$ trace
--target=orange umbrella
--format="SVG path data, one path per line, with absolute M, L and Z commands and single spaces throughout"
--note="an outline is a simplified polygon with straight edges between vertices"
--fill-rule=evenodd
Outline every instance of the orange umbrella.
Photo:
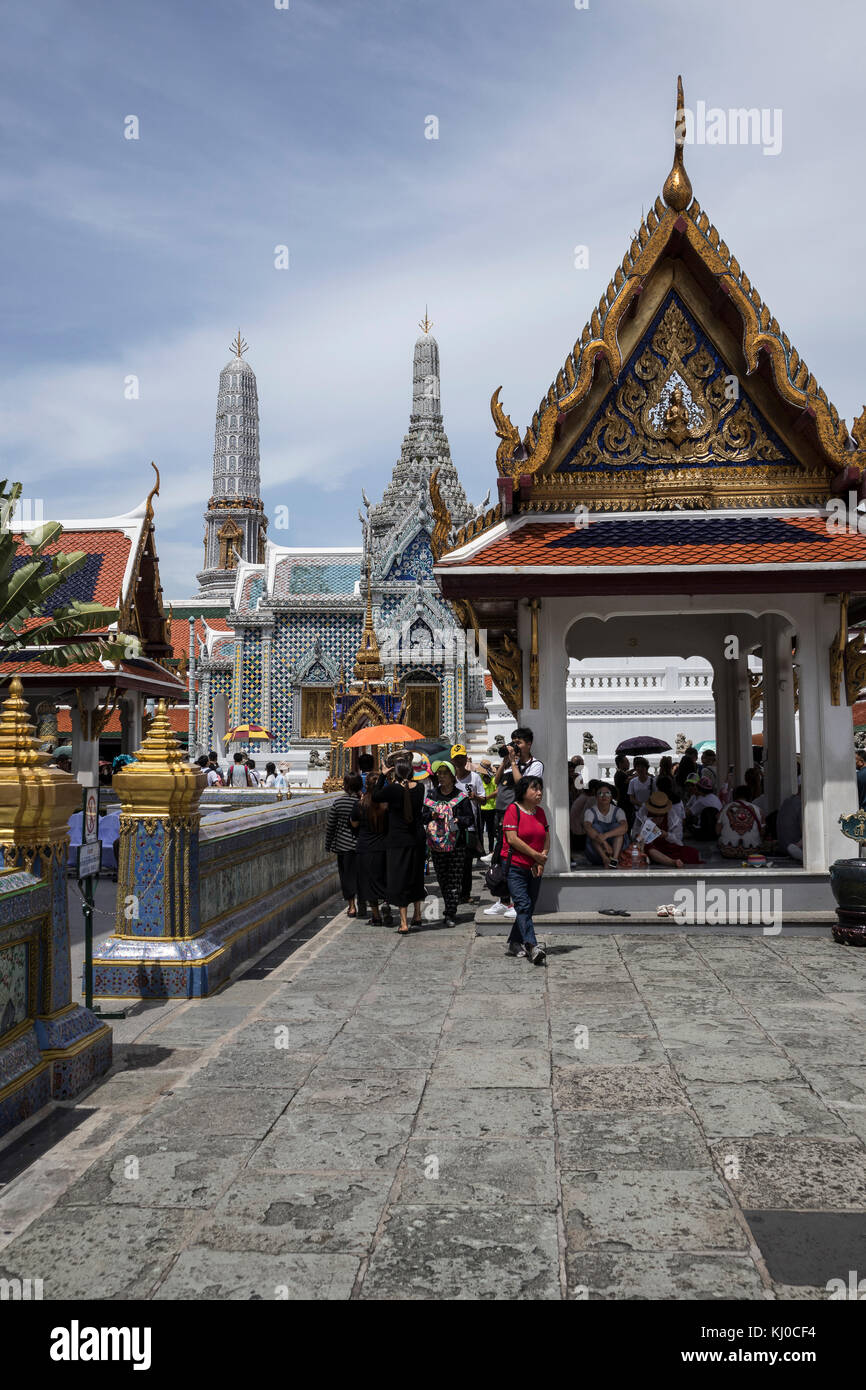
M 345 741 L 344 747 L 362 747 L 383 744 L 389 744 L 403 742 L 410 742 L 424 738 L 423 734 L 404 724 L 383 724 L 360 729 Z

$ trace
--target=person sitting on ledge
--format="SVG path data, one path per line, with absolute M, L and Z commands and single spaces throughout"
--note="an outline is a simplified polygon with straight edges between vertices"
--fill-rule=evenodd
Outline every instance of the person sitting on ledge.
M 618 859 L 627 834 L 626 812 L 612 803 L 613 790 L 608 783 L 601 783 L 597 789 L 595 806 L 587 809 L 584 819 L 586 835 L 585 855 L 591 864 L 603 864 L 612 869 L 618 868 Z
M 700 854 L 696 849 L 676 842 L 671 836 L 676 833 L 676 828 L 669 825 L 669 815 L 673 810 L 673 804 L 665 793 L 656 789 L 646 803 L 646 819 L 642 835 L 647 856 L 650 861 L 668 867 L 682 868 L 687 864 L 700 864 Z
M 717 830 L 719 837 L 719 851 L 723 857 L 741 859 L 761 850 L 763 838 L 763 819 L 760 812 L 749 800 L 749 788 L 743 783 L 734 789 L 733 799 L 721 809 L 717 822 Z

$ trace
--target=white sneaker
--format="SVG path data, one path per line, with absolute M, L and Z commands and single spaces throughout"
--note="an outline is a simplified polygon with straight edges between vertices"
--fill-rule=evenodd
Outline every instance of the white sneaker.
M 491 906 L 484 910 L 484 915 L 497 916 L 504 916 L 510 911 L 505 904 L 500 900 L 495 903 Z
M 492 861 L 493 856 L 492 853 L 485 856 L 479 856 L 478 862 L 483 864 L 487 864 L 489 865 Z
M 502 915 L 506 918 L 510 920 L 516 919 L 516 910 L 512 907 L 506 907 Z

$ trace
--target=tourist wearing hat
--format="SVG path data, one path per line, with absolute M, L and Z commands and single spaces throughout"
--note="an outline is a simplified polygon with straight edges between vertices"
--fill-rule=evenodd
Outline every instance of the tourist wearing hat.
M 668 797 L 672 804 L 668 813 L 667 828 L 667 837 L 670 842 L 682 846 L 686 815 L 686 809 L 678 787 L 670 775 L 659 776 L 656 780 L 656 789 Z M 647 809 L 646 802 L 637 813 L 632 831 L 633 838 L 638 838 L 646 819 Z
M 454 765 L 449 761 L 441 760 L 433 764 L 433 782 L 429 784 L 424 803 L 423 814 L 426 826 L 427 845 L 444 903 L 444 922 L 447 927 L 457 926 L 457 910 L 460 902 L 464 877 L 464 865 L 469 852 L 466 838 L 475 830 L 475 814 L 470 800 L 462 787 L 457 784 Z
M 685 864 L 700 864 L 700 855 L 693 847 L 677 844 L 669 838 L 668 816 L 672 809 L 672 803 L 670 797 L 656 788 L 646 803 L 646 818 L 642 837 L 647 856 L 650 861 L 667 867 L 683 868 Z

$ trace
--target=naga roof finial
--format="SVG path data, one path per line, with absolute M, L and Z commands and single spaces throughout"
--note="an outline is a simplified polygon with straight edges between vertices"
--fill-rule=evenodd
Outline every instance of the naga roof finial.
M 239 328 L 236 339 L 231 344 L 231 348 L 233 352 L 238 359 L 242 358 L 243 354 L 248 348 L 247 342 L 241 337 L 241 333 Z
M 423 320 L 418 325 L 426 335 L 428 334 L 433 325 L 428 316 L 427 305 L 425 305 L 425 315 Z
M 677 84 L 677 107 L 675 125 L 675 148 L 672 168 L 663 186 L 663 197 L 666 204 L 676 211 L 684 211 L 692 200 L 693 195 L 692 186 L 683 162 L 683 146 L 686 134 L 686 124 L 682 78 L 678 75 Z

